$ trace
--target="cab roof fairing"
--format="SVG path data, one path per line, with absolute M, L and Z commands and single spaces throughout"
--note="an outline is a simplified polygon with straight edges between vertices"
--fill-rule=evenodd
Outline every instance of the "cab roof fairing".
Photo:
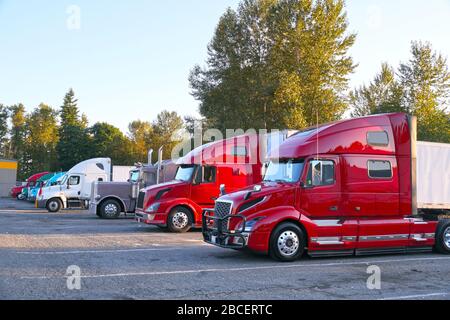
M 264 141 L 264 135 L 252 134 L 246 134 L 222 140 L 211 142 L 196 148 L 183 157 L 179 158 L 176 162 L 177 165 L 217 165 L 240 164 L 257 164 L 261 162 L 261 157 L 259 156 L 261 141 Z M 245 147 L 245 155 L 239 155 L 236 148 L 242 148 Z
M 395 154 L 395 141 L 392 128 L 391 117 L 397 117 L 402 114 L 396 113 L 394 114 L 384 114 L 339 121 L 322 125 L 317 128 L 309 128 L 291 137 L 281 144 L 279 150 L 270 153 L 270 158 L 273 162 L 279 159 L 297 159 L 319 154 L 367 154 L 390 155 Z M 380 147 L 368 145 L 367 138 L 367 131 L 387 131 L 389 136 L 389 146 L 385 147 Z

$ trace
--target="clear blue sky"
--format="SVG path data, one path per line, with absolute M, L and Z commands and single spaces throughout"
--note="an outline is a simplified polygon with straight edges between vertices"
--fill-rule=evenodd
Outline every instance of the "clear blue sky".
M 58 108 L 67 89 L 73 87 L 79 100 L 79 107 L 89 118 L 91 123 L 98 121 L 107 121 L 125 130 L 129 122 L 136 119 L 153 120 L 157 113 L 165 109 L 176 111 L 183 115 L 196 115 L 199 104 L 189 94 L 188 74 L 195 63 L 203 64 L 206 57 L 206 47 L 213 34 L 217 21 L 227 7 L 237 8 L 238 0 L 70 0 L 0 0 L 0 103 L 9 105 L 22 101 L 29 110 L 43 102 Z M 346 0 L 351 31 L 358 33 L 357 42 L 351 53 L 359 66 L 352 78 L 352 86 L 359 85 L 370 80 L 378 70 L 382 61 L 387 61 L 394 65 L 409 58 L 410 40 L 426 40 L 432 42 L 434 48 L 450 57 L 450 0 Z M 73 30 L 67 27 L 67 21 L 71 16 L 67 11 L 71 4 L 80 7 L 81 29 Z

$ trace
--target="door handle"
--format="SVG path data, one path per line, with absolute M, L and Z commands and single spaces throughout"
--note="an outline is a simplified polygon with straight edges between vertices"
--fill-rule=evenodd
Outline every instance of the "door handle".
M 328 209 L 331 211 L 338 211 L 338 206 L 332 206 Z

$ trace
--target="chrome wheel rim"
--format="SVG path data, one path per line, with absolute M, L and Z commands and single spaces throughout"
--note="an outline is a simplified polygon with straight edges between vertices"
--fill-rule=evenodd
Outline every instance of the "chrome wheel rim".
M 187 214 L 183 212 L 178 212 L 173 216 L 172 221 L 173 225 L 178 229 L 183 229 L 186 227 L 187 227 L 189 220 Z
M 447 248 L 448 249 L 450 250 L 450 227 L 447 227 L 445 231 L 444 232 L 444 244 Z
M 58 203 L 55 201 L 53 201 L 49 203 L 49 207 L 52 211 L 56 211 L 58 208 Z
M 110 216 L 113 215 L 117 214 L 118 210 L 117 206 L 113 204 L 109 204 L 105 206 L 105 213 Z
M 300 246 L 300 243 L 298 235 L 293 231 L 284 231 L 279 237 L 277 243 L 280 254 L 286 257 L 290 257 L 295 255 L 298 251 Z

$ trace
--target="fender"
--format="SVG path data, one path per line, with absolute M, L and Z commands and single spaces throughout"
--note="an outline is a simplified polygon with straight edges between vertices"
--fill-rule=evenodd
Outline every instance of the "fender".
M 65 196 L 61 195 L 57 195 L 55 196 L 54 196 L 46 200 L 45 207 L 46 208 L 47 208 L 48 202 L 53 199 L 57 199 L 61 200 L 62 206 L 61 210 L 62 209 L 67 209 L 67 198 Z
M 161 207 L 160 211 L 165 213 L 167 216 L 175 207 L 180 206 L 185 206 L 187 207 L 193 212 L 194 216 L 195 222 L 197 222 L 201 221 L 201 217 L 203 209 L 190 199 L 188 198 L 175 198 L 177 199 L 166 200 L 168 201 L 161 202 Z
M 110 199 L 118 201 L 122 206 L 122 209 L 123 207 L 125 214 L 128 211 L 126 206 L 123 200 L 114 195 L 109 195 L 101 198 L 96 204 L 96 208 L 98 209 L 98 208 L 102 202 L 107 200 Z
M 247 221 L 249 221 L 261 217 L 266 217 L 258 222 L 257 222 L 253 230 L 249 236 L 248 245 L 249 249 L 260 252 L 268 252 L 270 237 L 274 229 L 280 224 L 286 221 L 295 221 L 300 223 L 301 213 L 292 206 L 282 206 L 280 207 L 276 207 L 261 211 L 247 217 Z

